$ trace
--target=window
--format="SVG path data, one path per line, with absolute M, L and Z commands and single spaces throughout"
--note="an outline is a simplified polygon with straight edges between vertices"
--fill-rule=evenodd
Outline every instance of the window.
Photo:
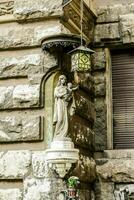
M 134 148 L 134 50 L 121 50 L 119 51 L 113 51 L 112 54 L 112 88 L 113 108 L 113 144 L 115 149 Z

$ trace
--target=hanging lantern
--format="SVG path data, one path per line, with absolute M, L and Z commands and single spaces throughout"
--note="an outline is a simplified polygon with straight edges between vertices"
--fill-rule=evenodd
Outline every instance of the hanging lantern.
M 71 71 L 75 71 L 82 72 L 90 71 L 91 69 L 91 54 L 95 52 L 94 51 L 84 46 L 81 46 L 77 48 L 70 52 L 68 53 L 71 54 Z

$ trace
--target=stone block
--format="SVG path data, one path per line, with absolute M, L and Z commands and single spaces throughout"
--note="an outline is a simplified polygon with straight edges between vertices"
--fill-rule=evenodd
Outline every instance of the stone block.
M 95 98 L 94 103 L 95 101 L 95 109 L 96 113 L 98 113 L 102 111 L 106 110 L 106 106 L 104 97 L 98 97 L 100 98 Z
M 77 114 L 82 117 L 92 122 L 94 120 L 95 116 L 94 104 L 91 102 L 90 98 L 86 93 L 82 92 L 76 92 L 75 94 L 76 110 L 76 114 Z
M 94 134 L 91 128 L 89 127 L 91 126 L 88 121 L 88 124 L 87 121 L 83 119 L 82 118 L 77 116 L 74 116 L 70 118 L 70 126 L 69 135 L 75 144 L 81 147 L 88 148 L 88 149 L 92 149 Z
M 7 57 L 0 56 L 0 61 L 1 65 L 0 70 L 0 78 L 4 78 L 9 77 L 7 78 L 14 77 L 24 77 L 29 75 L 27 74 L 38 74 L 43 72 L 43 67 L 44 61 L 43 54 L 32 54 L 21 56 L 17 56 L 17 53 L 16 56 L 5 56 Z M 47 62 L 46 63 L 47 65 Z
M 39 105 L 39 99 L 40 85 L 36 84 L 37 85 L 19 85 L 14 88 L 13 93 L 12 100 L 13 98 L 13 105 L 14 109 L 15 107 L 19 108 L 20 106 L 20 108 L 24 107 L 22 108 L 33 107 L 38 107 Z
M 10 86 L 6 87 L 2 86 L 4 87 L 0 87 L 0 95 L 1 93 L 0 98 L 0 109 L 11 108 L 13 103 L 12 100 L 13 93 L 14 87 L 15 86 Z
M 104 73 L 94 73 L 94 80 L 95 86 L 94 84 L 95 90 L 95 96 L 105 96 L 106 92 L 106 84 L 105 77 Z
M 39 178 L 43 178 L 45 177 L 46 167 L 46 162 L 45 158 L 46 154 L 45 151 L 41 151 L 43 152 L 33 152 L 32 157 L 32 168 L 34 177 Z
M 6 1 L 0 2 L 0 16 L 7 15 L 8 14 L 12 14 L 13 13 L 14 1 L 12 0 L 8 1 Z
M 79 84 L 81 88 L 82 88 L 89 93 L 93 93 L 94 87 L 93 89 L 93 85 L 94 81 L 93 78 L 89 72 L 87 73 L 83 73 L 77 72 L 77 76 L 75 73 L 75 79 L 78 80 L 79 80 Z
M 98 8 L 97 12 L 98 14 L 97 22 L 99 23 L 103 23 L 116 22 L 120 20 L 119 17 L 121 15 L 132 13 L 134 12 L 134 3 L 129 4 L 129 3 L 125 4 L 114 4 L 110 6 L 106 6 Z
M 34 1 L 30 0 L 15 0 L 14 3 L 14 13 L 13 13 L 15 18 L 20 21 L 21 20 L 37 19 L 40 18 L 48 17 L 48 18 L 56 16 L 62 16 L 63 13 L 62 0 L 52 0 L 54 1 L 46 0 L 38 0 Z
M 21 189 L 0 189 L 0 200 L 22 200 L 23 199 L 22 194 L 23 193 L 19 190 Z
M 94 73 L 94 81 L 95 85 L 105 83 L 105 77 L 104 73 L 102 73 L 96 72 L 98 73 Z
M 104 102 L 104 99 L 100 98 L 99 98 L 95 100 L 96 117 L 96 118 L 94 122 L 93 130 L 95 134 L 95 142 L 94 140 L 95 144 L 94 143 L 95 147 L 95 150 L 98 151 L 100 150 L 101 151 L 106 149 L 107 147 L 107 130 L 106 126 L 107 128 L 106 113 L 106 106 Z
M 119 25 L 118 23 L 111 23 L 109 24 L 100 24 L 96 25 L 94 35 L 94 42 L 97 43 L 105 42 L 110 41 L 110 42 L 114 41 L 118 41 L 120 40 L 120 36 Z
M 0 94 L 1 92 L 0 101 L 0 109 L 6 109 L 17 108 L 21 108 L 38 107 L 39 105 L 39 101 L 40 85 L 36 84 L 37 85 L 26 85 L 8 86 L 7 87 L 1 86 L 0 89 Z
M 16 23 L 0 24 L 0 49 L 7 49 L 25 47 L 34 47 L 41 46 L 41 41 L 45 38 L 49 36 L 50 36 L 61 33 L 66 33 L 69 31 L 57 20 L 49 20 L 49 24 L 48 21 L 31 23 L 21 24 Z
M 120 22 L 121 32 L 123 40 L 124 45 L 125 44 L 134 43 L 134 19 L 133 21 L 134 17 L 134 13 L 130 14 L 124 15 L 120 15 Z
M 103 200 L 107 199 L 110 200 L 114 200 L 114 183 L 112 182 L 107 181 L 109 182 L 102 182 L 100 179 L 99 182 L 96 182 L 95 187 L 95 195 L 96 193 L 95 197 L 97 197 L 94 199 L 99 200 Z
M 9 151 L 7 152 L 0 152 L 0 179 L 21 179 L 29 173 L 29 171 L 31 163 L 31 155 L 30 151 Z
M 29 118 L 25 117 L 19 117 L 15 116 L 17 117 L 10 117 L 0 118 L 0 142 L 9 142 L 14 141 L 12 142 L 19 141 L 30 141 L 41 140 L 42 138 L 40 127 L 41 125 L 41 117 L 37 117 L 29 116 Z
M 95 84 L 95 97 L 100 96 L 105 96 L 106 92 L 106 87 L 105 83 L 101 83 L 99 84 Z
M 102 49 L 95 49 L 95 52 L 92 57 L 93 59 L 92 58 L 93 62 L 93 70 L 99 70 L 107 68 L 106 67 L 106 55 L 104 50 Z
M 57 178 L 57 179 L 52 178 L 50 179 L 44 179 L 28 178 L 24 180 L 24 200 L 59 200 L 59 195 L 62 190 L 64 190 L 64 186 L 62 180 Z
M 108 181 L 106 180 L 112 181 L 117 183 L 132 182 L 133 182 L 134 178 L 134 160 L 132 159 L 98 159 L 97 162 L 97 173 L 99 177 L 103 180 Z

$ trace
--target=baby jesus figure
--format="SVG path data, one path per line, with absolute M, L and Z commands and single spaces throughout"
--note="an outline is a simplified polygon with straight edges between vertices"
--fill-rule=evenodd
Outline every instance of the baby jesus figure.
M 65 98 L 67 102 L 68 101 L 69 102 L 72 98 L 73 100 L 73 91 L 77 90 L 79 86 L 75 86 L 75 88 L 71 82 L 70 81 L 67 85 L 67 93 Z

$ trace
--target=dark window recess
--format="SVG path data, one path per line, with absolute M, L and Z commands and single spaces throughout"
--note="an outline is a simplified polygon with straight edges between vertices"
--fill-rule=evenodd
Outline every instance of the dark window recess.
M 114 144 L 114 148 L 117 149 L 121 149 L 134 148 L 134 50 L 119 50 L 121 51 L 116 51 L 112 52 L 112 72 L 113 102 L 113 118 Z

